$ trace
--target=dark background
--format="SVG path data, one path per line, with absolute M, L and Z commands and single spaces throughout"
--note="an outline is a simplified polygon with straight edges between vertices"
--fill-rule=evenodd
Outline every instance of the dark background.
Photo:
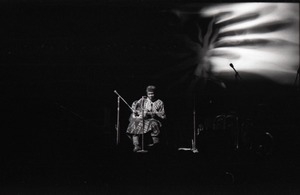
M 151 193 L 172 194 L 224 192 L 248 193 L 281 191 L 288 194 L 300 190 L 297 186 L 299 171 L 298 159 L 299 135 L 299 86 L 284 86 L 261 79 L 236 83 L 232 74 L 233 79 L 224 81 L 226 89 L 221 88 L 213 82 L 208 82 L 191 95 L 187 89 L 193 77 L 192 71 L 178 68 L 177 64 L 185 60 L 177 54 L 190 51 L 179 37 L 192 36 L 193 28 L 187 24 L 186 26 L 179 25 L 178 19 L 167 10 L 185 5 L 180 1 L 172 2 L 132 1 L 128 2 L 110 1 L 103 2 L 89 1 L 23 1 L 7 2 L 3 1 L 0 8 L 1 40 L 0 46 L 2 131 L 1 142 L 1 192 L 9 194 L 41 194 L 45 193 L 52 194 L 144 194 Z M 114 89 L 130 104 L 145 94 L 145 89 L 148 84 L 154 84 L 159 88 L 158 95 L 165 103 L 168 118 L 165 122 L 161 149 L 144 154 L 133 154 L 130 141 L 125 134 L 130 111 L 123 101 L 120 106 L 121 142 L 116 146 L 116 132 L 117 98 Z M 269 132 L 273 137 L 272 152 L 245 149 L 237 151 L 227 146 L 219 133 L 209 133 L 216 115 L 233 114 L 239 117 L 241 126 L 248 120 L 252 121 L 252 129 L 259 135 Z M 191 140 L 193 136 L 193 109 L 196 109 L 196 123 L 204 124 L 208 133 L 199 135 L 198 149 L 200 153 L 178 152 L 178 147 L 191 147 Z M 256 139 L 257 146 L 270 147 L 261 136 Z M 205 31 L 209 19 L 202 19 L 201 28 Z M 186 79 L 182 79 L 184 71 L 191 72 Z

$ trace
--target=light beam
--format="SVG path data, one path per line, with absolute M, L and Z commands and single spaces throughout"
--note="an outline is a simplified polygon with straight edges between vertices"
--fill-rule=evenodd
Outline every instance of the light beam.
M 199 13 L 203 17 L 211 17 L 215 18 L 215 29 L 218 28 L 217 37 L 214 42 L 210 42 L 207 52 L 201 54 L 203 58 L 206 58 L 214 75 L 218 76 L 225 75 L 232 72 L 229 63 L 233 63 L 239 72 L 244 72 L 262 76 L 278 83 L 287 84 L 293 84 L 299 64 L 299 3 L 230 3 L 232 4 L 215 5 L 203 8 Z M 195 74 L 201 76 L 196 70 Z M 204 66 L 201 63 L 197 66 Z

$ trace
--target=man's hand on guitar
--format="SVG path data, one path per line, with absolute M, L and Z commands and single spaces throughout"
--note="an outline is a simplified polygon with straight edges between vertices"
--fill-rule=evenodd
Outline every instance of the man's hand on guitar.
M 133 112 L 133 117 L 136 118 L 142 118 L 142 115 L 143 115 L 145 119 L 151 119 L 149 118 L 158 119 L 161 118 L 156 114 L 160 112 L 153 112 L 146 110 L 145 110 L 143 114 L 142 113 L 141 111 L 136 110 L 134 111 Z
M 133 113 L 135 117 L 138 117 L 139 115 L 140 114 L 136 111 L 133 112 Z
M 147 111 L 146 114 L 146 118 L 156 118 L 156 113 L 155 112 Z
M 157 115 L 156 114 L 152 112 L 148 114 L 150 115 L 149 116 L 152 118 L 153 118 Z

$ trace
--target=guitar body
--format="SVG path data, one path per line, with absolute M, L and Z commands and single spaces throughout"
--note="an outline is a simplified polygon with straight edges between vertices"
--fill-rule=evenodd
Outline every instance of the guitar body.
M 131 114 L 131 117 L 134 119 L 142 119 L 143 118 L 142 111 L 135 111 L 135 112 Z M 145 114 L 144 112 L 144 116 L 145 118 Z
M 143 99 L 139 99 L 141 100 L 134 101 L 132 105 L 132 109 L 133 113 L 130 116 L 130 121 L 133 120 L 141 120 L 144 118 L 145 120 L 150 119 L 164 119 L 165 117 L 165 115 L 163 107 L 161 107 L 162 103 L 159 99 L 158 101 L 157 99 L 156 104 L 161 105 L 159 106 L 153 105 L 152 102 Z

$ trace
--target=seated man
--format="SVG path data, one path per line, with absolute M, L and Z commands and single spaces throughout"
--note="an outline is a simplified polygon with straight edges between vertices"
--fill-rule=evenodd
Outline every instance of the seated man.
M 134 147 L 133 151 L 136 152 L 141 149 L 139 142 L 139 136 L 142 134 L 146 134 L 150 131 L 153 143 L 148 146 L 152 146 L 159 143 L 159 139 L 160 129 L 162 126 L 161 120 L 166 118 L 164 107 L 164 102 L 156 98 L 155 94 L 156 86 L 149 86 L 146 88 L 147 98 L 146 96 L 132 103 L 132 108 L 133 112 L 130 117 L 130 122 L 127 129 L 127 134 L 131 135 Z

